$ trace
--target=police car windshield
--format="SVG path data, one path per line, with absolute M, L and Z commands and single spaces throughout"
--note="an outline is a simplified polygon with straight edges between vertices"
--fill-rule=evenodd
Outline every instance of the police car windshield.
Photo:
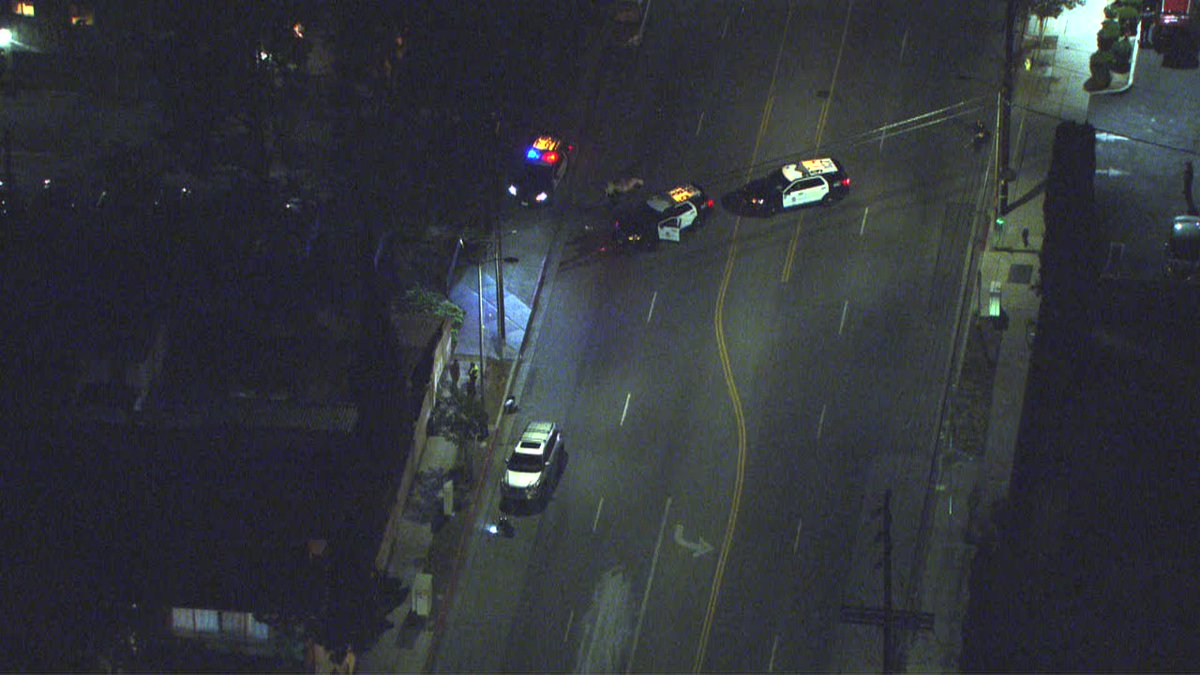
M 782 169 L 775 172 L 766 179 L 766 187 L 767 187 L 777 190 L 781 190 L 788 186 L 792 181 L 786 177 Z
M 523 177 L 525 182 L 530 185 L 537 185 L 541 183 L 549 182 L 553 172 L 552 167 L 546 165 L 529 162 L 524 163 Z

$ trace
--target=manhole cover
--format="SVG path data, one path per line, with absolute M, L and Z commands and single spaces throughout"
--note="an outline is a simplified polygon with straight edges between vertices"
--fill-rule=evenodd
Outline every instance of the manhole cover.
M 1011 264 L 1009 271 L 1008 283 L 1015 284 L 1028 284 L 1031 282 L 1033 273 L 1033 264 Z

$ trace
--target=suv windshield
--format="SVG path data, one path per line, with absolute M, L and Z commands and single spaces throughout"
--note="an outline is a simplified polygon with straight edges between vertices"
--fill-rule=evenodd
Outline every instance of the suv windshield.
M 775 172 L 765 179 L 763 182 L 764 187 L 768 187 L 777 191 L 781 191 L 792 182 L 785 176 L 783 171 L 780 170 Z
M 521 453 L 514 453 L 508 463 L 508 470 L 527 472 L 540 472 L 542 469 L 542 460 L 540 455 L 536 455 Z

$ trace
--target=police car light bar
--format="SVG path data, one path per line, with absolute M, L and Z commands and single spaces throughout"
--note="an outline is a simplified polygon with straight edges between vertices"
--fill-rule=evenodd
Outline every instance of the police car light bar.
M 528 161 L 539 161 L 548 164 L 554 164 L 558 162 L 560 157 L 558 153 L 553 151 L 540 151 L 535 147 L 531 147 L 527 150 L 526 157 Z

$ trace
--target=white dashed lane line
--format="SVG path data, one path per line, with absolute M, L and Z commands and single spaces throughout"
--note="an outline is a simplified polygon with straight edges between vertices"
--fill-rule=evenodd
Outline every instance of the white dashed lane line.
M 593 534 L 596 530 L 601 513 L 604 501 L 603 495 L 599 501 L 592 526 L 592 530 Z

